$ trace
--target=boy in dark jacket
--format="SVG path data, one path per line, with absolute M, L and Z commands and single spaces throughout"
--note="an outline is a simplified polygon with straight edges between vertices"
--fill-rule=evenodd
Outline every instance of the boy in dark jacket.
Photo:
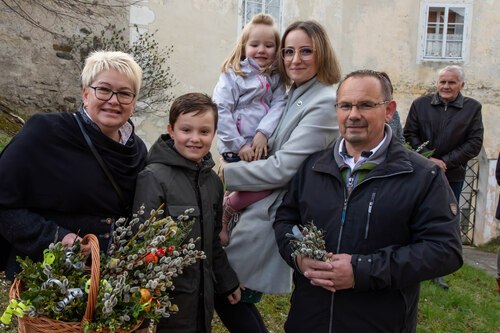
M 202 238 L 196 243 L 199 250 L 205 251 L 206 259 L 185 269 L 182 275 L 174 280 L 175 289 L 172 293 L 173 301 L 179 307 L 179 311 L 168 318 L 161 320 L 157 328 L 157 332 L 179 333 L 196 332 L 210 332 L 213 313 L 213 304 L 214 292 L 226 295 L 231 303 L 239 302 L 240 294 L 238 278 L 228 263 L 226 255 L 220 244 L 218 235 L 221 229 L 223 189 L 221 181 L 212 169 L 214 162 L 209 151 L 215 134 L 217 122 L 217 107 L 207 95 L 196 93 L 188 93 L 177 98 L 171 106 L 167 128 L 168 134 L 161 135 L 149 152 L 145 169 L 138 176 L 135 200 L 135 208 L 144 205 L 147 211 L 165 204 L 165 216 L 169 215 L 175 218 L 191 208 L 190 217 L 196 219 L 188 238 Z

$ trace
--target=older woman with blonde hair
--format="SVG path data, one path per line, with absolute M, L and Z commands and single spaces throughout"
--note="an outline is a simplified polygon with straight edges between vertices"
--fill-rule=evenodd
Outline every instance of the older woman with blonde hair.
M 147 150 L 143 142 L 134 132 L 134 127 L 130 119 L 135 107 L 142 80 L 142 70 L 130 55 L 122 52 L 98 51 L 88 57 L 81 75 L 82 81 L 82 105 L 76 113 L 60 113 L 36 114 L 31 117 L 0 155 L 0 233 L 3 261 L 1 269 L 5 269 L 7 277 L 11 279 L 20 268 L 16 261 L 16 256 L 41 260 L 44 250 L 51 242 L 60 241 L 67 246 L 88 233 L 97 235 L 102 250 L 106 251 L 115 218 L 130 215 L 137 173 L 143 168 Z M 81 251 L 90 252 L 89 246 L 83 246 Z

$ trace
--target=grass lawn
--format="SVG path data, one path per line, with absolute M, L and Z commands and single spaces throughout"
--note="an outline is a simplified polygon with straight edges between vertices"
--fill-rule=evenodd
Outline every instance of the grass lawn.
M 11 139 L 10 137 L 6 135 L 1 132 L 0 133 L 0 152 L 5 147 L 10 140 Z
M 454 274 L 444 277 L 450 286 L 450 291 L 445 291 L 427 281 L 422 282 L 417 333 L 446 333 L 450 332 L 457 333 L 500 333 L 500 294 L 496 292 L 496 282 L 494 277 L 466 264 Z M 286 319 L 288 309 L 289 295 L 274 296 L 266 294 L 258 306 L 271 333 L 278 333 L 283 332 L 283 324 Z M 8 301 L 8 284 L 1 278 L 0 283 L 0 307 L 2 312 Z M 213 323 L 213 333 L 227 333 L 216 316 Z M 1 332 L 10 333 L 18 332 L 15 328 L 9 330 L 0 328 Z

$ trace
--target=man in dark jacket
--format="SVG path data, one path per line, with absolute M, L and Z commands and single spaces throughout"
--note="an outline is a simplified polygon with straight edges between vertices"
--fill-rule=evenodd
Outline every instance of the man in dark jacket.
M 430 159 L 444 171 L 458 203 L 460 201 L 460 195 L 465 178 L 467 161 L 478 155 L 481 149 L 483 140 L 483 128 L 480 103 L 472 98 L 464 97 L 460 92 L 464 85 L 464 73 L 461 67 L 454 65 L 440 69 L 437 85 L 437 93 L 420 97 L 412 103 L 404 129 L 404 135 L 406 139 L 414 149 L 428 142 L 422 152 L 434 150 Z M 442 278 L 438 278 L 433 281 L 445 289 L 449 288 Z
M 418 154 L 407 149 L 395 138 L 386 122 L 396 110 L 396 102 L 392 100 L 389 81 L 378 72 L 365 70 L 351 73 L 339 85 L 337 92 L 337 114 L 341 135 L 333 148 L 314 154 L 306 160 L 290 183 L 289 190 L 276 214 L 275 233 L 281 255 L 294 270 L 294 290 L 291 299 L 291 308 L 284 328 L 287 333 L 306 332 L 416 332 L 420 281 L 456 271 L 463 264 L 456 201 L 443 174 L 436 165 Z M 292 241 L 300 227 L 311 222 L 322 230 L 328 255 L 325 261 L 312 259 L 300 253 Z

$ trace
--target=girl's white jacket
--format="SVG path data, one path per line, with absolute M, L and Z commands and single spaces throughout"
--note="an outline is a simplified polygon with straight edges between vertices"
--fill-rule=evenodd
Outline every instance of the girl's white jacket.
M 241 69 L 246 76 L 236 75 L 232 69 L 227 72 L 221 74 L 213 93 L 213 98 L 218 107 L 218 141 L 217 146 L 219 153 L 233 152 L 238 153 L 242 146 L 246 144 L 250 145 L 256 133 L 260 132 L 268 138 L 272 135 L 282 115 L 286 101 L 286 91 L 285 86 L 280 80 L 280 76 L 275 69 L 270 75 L 261 73 L 259 65 L 252 58 L 247 58 L 241 62 Z

